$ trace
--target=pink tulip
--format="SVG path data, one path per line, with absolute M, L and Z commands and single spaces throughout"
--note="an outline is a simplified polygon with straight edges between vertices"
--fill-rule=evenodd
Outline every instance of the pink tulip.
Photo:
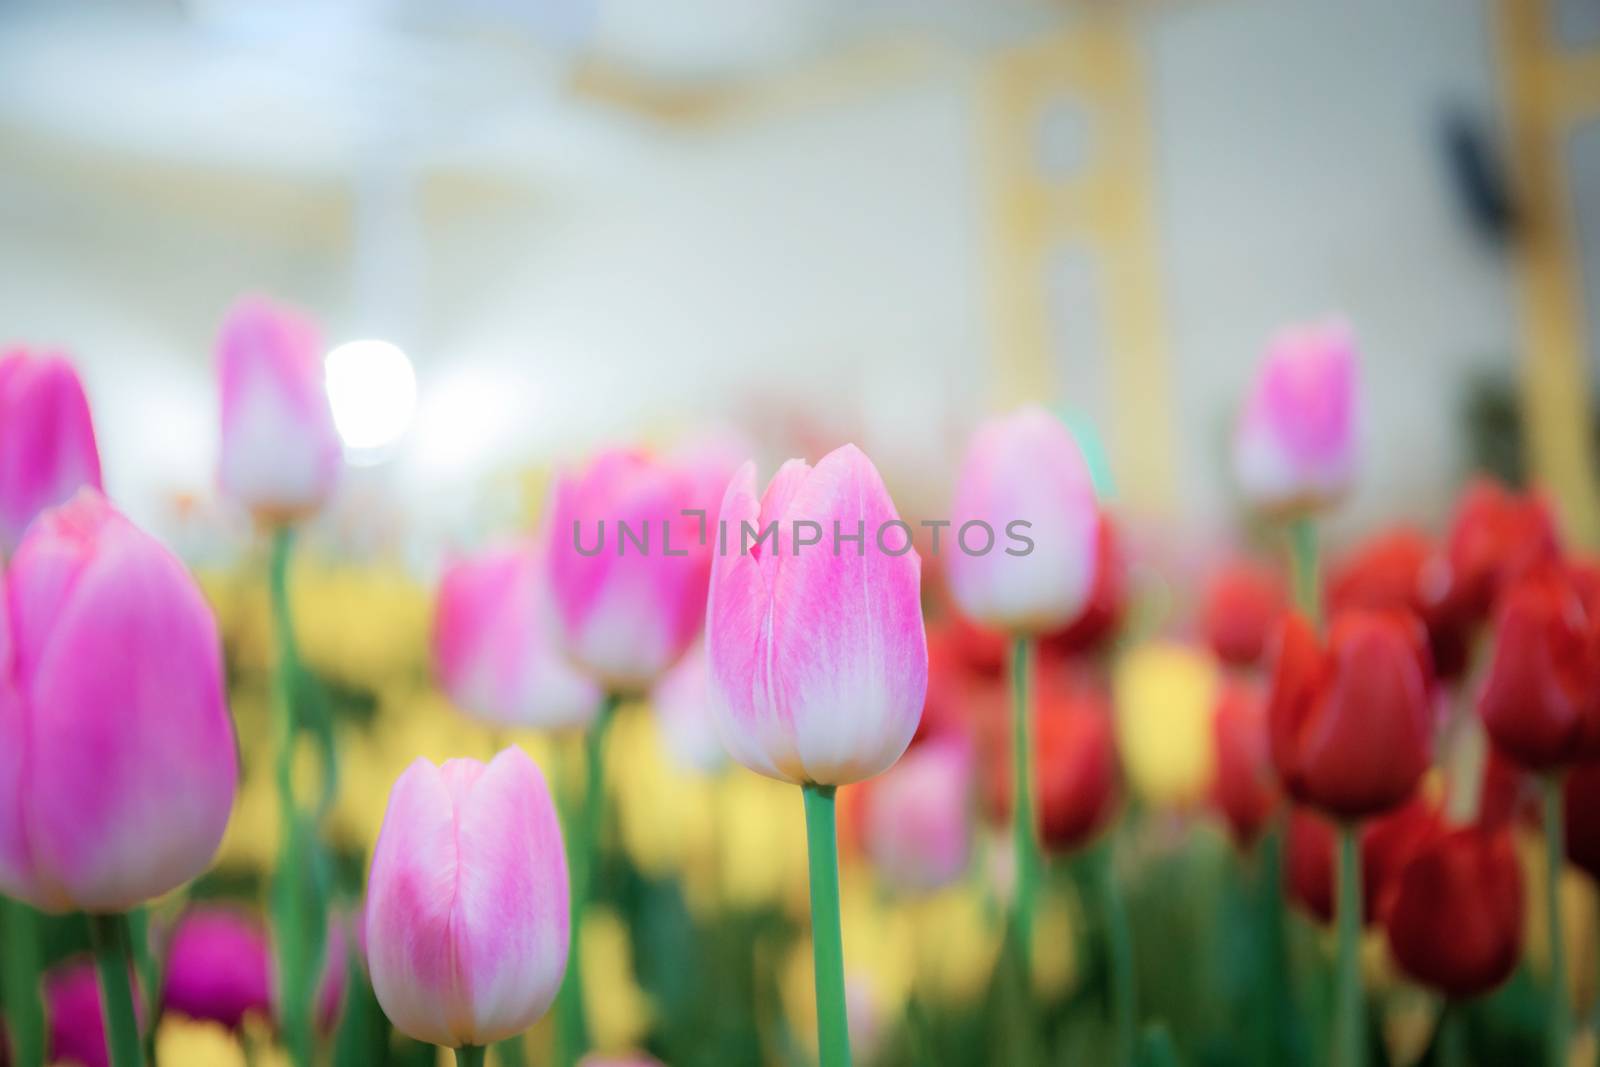
M 941 548 L 955 599 L 965 615 L 984 625 L 1017 633 L 1039 633 L 1064 627 L 1083 611 L 1093 591 L 1098 547 L 1098 512 L 1093 484 L 1087 467 L 1070 433 L 1059 420 L 1040 407 L 1028 406 L 1008 416 L 987 421 L 975 432 L 959 472 L 950 529 Z
M 923 892 L 940 889 L 957 881 L 967 870 L 971 850 L 974 755 L 970 743 L 958 735 L 947 734 L 919 743 L 886 773 L 863 788 L 867 790 L 863 803 L 864 842 L 867 853 L 890 884 L 904 891 Z
M 615 693 L 647 690 L 687 650 L 703 621 L 715 518 L 715 502 L 700 495 L 705 484 L 700 472 L 638 451 L 613 450 L 600 453 L 581 472 L 558 477 L 551 500 L 548 557 L 549 600 L 557 620 L 557 637 L 570 658 Z M 690 508 L 708 512 L 703 518 L 682 513 Z
M 178 887 L 207 868 L 220 842 L 230 813 L 238 772 L 233 729 L 224 697 L 218 633 L 209 607 L 178 560 L 88 488 L 69 503 L 45 512 L 33 523 L 5 574 L 4 610 L 0 610 L 0 795 L 11 798 L 8 818 L 0 819 L 0 890 L 49 911 L 118 912 Z
M 50 1062 L 74 1063 L 86 1067 L 110 1067 L 101 994 L 94 962 L 89 957 L 80 957 L 58 965 L 45 975 L 42 982 L 44 1006 L 48 1024 Z M 129 973 L 136 1018 L 142 1016 L 139 985 Z
M 433 627 L 433 661 L 442 686 L 460 707 L 491 722 L 511 726 L 554 728 L 588 725 L 600 704 L 599 687 L 572 666 L 553 644 L 541 599 L 545 573 L 543 553 L 530 543 L 498 549 L 451 564 L 440 581 Z
M 339 473 L 342 451 L 325 389 L 321 339 L 314 322 L 296 311 L 256 295 L 239 300 L 229 312 L 218 339 L 217 354 L 221 391 L 221 483 L 223 491 L 266 520 L 287 521 L 317 510 L 332 493 Z
M 0 557 L 16 548 L 26 527 L 40 511 L 67 501 L 81 486 L 101 487 L 101 471 L 89 407 L 76 372 L 65 357 L 53 354 L 35 355 L 20 349 L 0 355 Z
M 703 642 L 697 644 L 681 659 L 652 691 L 651 700 L 664 744 L 671 756 L 684 768 L 706 775 L 716 774 L 727 763 L 727 756 L 712 716 L 709 665 Z
M 786 462 L 758 500 L 753 463 L 744 464 L 729 486 L 720 509 L 729 540 L 716 559 L 707 612 L 707 637 L 714 715 L 724 744 L 736 761 L 762 774 L 800 784 L 841 785 L 870 777 L 891 766 L 905 749 L 919 724 L 927 683 L 927 647 L 920 602 L 921 561 L 874 466 L 854 445 L 846 445 L 825 456 L 814 469 L 799 459 Z M 773 539 L 757 542 L 754 536 L 774 524 Z
M 542 773 L 521 749 L 507 747 L 486 766 L 472 759 L 454 759 L 438 767 L 419 757 L 400 777 L 392 790 L 373 857 L 368 882 L 366 924 L 368 960 L 374 992 L 393 1025 L 413 1038 L 446 1046 L 486 1045 L 522 1032 L 547 1011 L 563 978 L 569 947 L 569 897 L 567 864 L 558 819 Z
M 168 944 L 162 991 L 163 1008 L 198 1020 L 215 1022 L 229 1029 L 238 1029 L 249 1015 L 270 1019 L 273 1012 L 272 964 L 267 935 L 260 922 L 232 909 L 213 906 L 193 909 L 180 919 Z
M 1357 357 L 1352 333 L 1344 323 L 1336 321 L 1287 329 L 1273 339 L 1258 372 L 1234 437 L 1234 467 L 1242 491 L 1254 504 L 1272 510 L 1290 510 L 1321 505 L 1341 496 L 1352 478 L 1355 459 Z

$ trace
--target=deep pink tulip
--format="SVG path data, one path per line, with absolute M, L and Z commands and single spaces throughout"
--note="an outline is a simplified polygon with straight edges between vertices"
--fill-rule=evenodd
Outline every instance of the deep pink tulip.
M 373 857 L 368 882 L 366 920 L 368 963 L 376 997 L 394 1026 L 415 1039 L 446 1046 L 486 1045 L 522 1032 L 547 1011 L 563 978 L 569 947 L 569 896 L 567 862 L 553 802 L 541 771 L 521 749 L 506 748 L 487 765 L 471 759 L 454 759 L 438 767 L 419 757 L 400 777 L 392 790 Z
M 973 818 L 975 755 L 971 743 L 958 734 L 945 734 L 917 744 L 888 772 L 864 786 L 863 811 L 865 849 L 888 884 L 905 891 L 924 892 L 939 889 L 960 879 L 968 868 L 973 832 Z
M 987 421 L 974 434 L 959 472 L 949 530 L 944 530 L 940 546 L 954 596 L 963 613 L 980 624 L 1012 632 L 1043 633 L 1072 623 L 1091 601 L 1097 567 L 1099 521 L 1095 492 L 1089 471 L 1071 434 L 1057 418 L 1038 406 L 1028 406 L 1008 416 Z
M 162 999 L 165 1009 L 199 1020 L 215 1022 L 235 1030 L 252 1014 L 268 1020 L 273 1014 L 272 965 L 268 937 L 260 922 L 236 910 L 212 906 L 193 909 L 179 920 L 169 941 L 163 976 Z
M 58 965 L 43 977 L 42 990 L 48 1027 L 50 1061 L 79 1064 L 83 1067 L 110 1067 L 100 989 L 94 962 L 88 957 L 80 957 Z M 136 1018 L 143 1020 L 139 984 L 129 972 Z
M 541 598 L 545 572 L 542 551 L 534 544 L 518 544 L 454 562 L 446 570 L 438 589 L 432 639 L 434 665 L 442 686 L 458 706 L 486 720 L 503 725 L 548 728 L 584 726 L 593 718 L 602 697 L 597 686 L 573 667 L 555 646 Z
M 67 501 L 81 486 L 101 487 L 101 470 L 89 408 L 81 384 L 69 360 L 58 354 L 35 355 L 19 348 L 0 355 L 0 557 L 16 548 L 27 526 L 40 511 Z
M 4 577 L 4 610 L 0 612 L 0 795 L 13 798 L 10 817 L 0 820 L 0 890 L 46 910 L 120 911 L 176 888 L 205 870 L 220 843 L 231 809 L 237 778 L 236 744 L 223 690 L 219 639 L 211 610 L 178 560 L 109 505 L 96 491 L 84 488 L 70 503 L 43 513 L 30 528 Z
M 712 716 L 709 665 L 704 642 L 694 645 L 652 691 L 651 701 L 664 745 L 675 760 L 686 769 L 709 775 L 717 772 L 726 765 L 728 757 L 719 736 Z
M 332 493 L 339 475 L 342 451 L 325 388 L 322 340 L 314 323 L 296 310 L 256 295 L 240 299 L 229 311 L 216 345 L 221 394 L 221 485 L 224 492 L 267 521 L 287 521 L 317 510 Z
M 1246 402 L 1234 437 L 1234 466 L 1240 489 L 1253 504 L 1276 511 L 1317 507 L 1341 496 L 1351 481 L 1356 461 L 1357 355 L 1352 333 L 1343 322 L 1333 321 L 1287 328 L 1271 340 Z
M 875 467 L 854 445 L 846 445 L 825 456 L 814 469 L 799 459 L 785 463 L 758 499 L 754 463 L 745 464 L 730 483 L 720 511 L 728 531 L 728 549 L 717 554 L 706 618 L 713 704 L 719 732 L 732 758 L 754 771 L 792 783 L 845 784 L 873 776 L 895 763 L 916 731 L 926 692 L 928 657 L 920 600 L 920 558 L 899 526 L 899 517 Z M 775 524 L 775 538 L 760 542 L 741 536 L 746 523 L 753 532 Z M 862 536 L 860 541 L 836 541 L 835 530 L 847 537 Z
M 600 452 L 581 472 L 559 476 L 551 498 L 548 558 L 548 595 L 556 622 L 555 635 L 571 659 L 613 692 L 647 691 L 686 650 L 702 626 L 716 517 L 716 501 L 703 496 L 707 484 L 703 471 L 632 449 Z M 703 521 L 685 510 L 706 511 Z

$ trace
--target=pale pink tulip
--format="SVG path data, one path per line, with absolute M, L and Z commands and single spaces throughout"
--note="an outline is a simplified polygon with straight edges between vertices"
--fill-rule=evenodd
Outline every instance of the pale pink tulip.
M 959 472 L 952 515 L 941 549 L 955 599 L 964 614 L 985 625 L 1015 633 L 1036 634 L 1065 626 L 1081 613 L 1092 595 L 1098 548 L 1098 507 L 1090 473 L 1072 436 L 1059 420 L 1041 407 L 1031 406 L 982 424 L 972 438 Z
M 887 882 L 902 891 L 925 892 L 945 887 L 960 879 L 967 869 L 970 855 L 973 821 L 974 754 L 970 742 L 957 735 L 941 735 L 919 743 L 885 774 L 867 785 L 863 801 L 864 843 L 868 855 Z
M 525 542 L 454 562 L 447 568 L 438 589 L 432 637 L 433 659 L 440 682 L 453 701 L 466 711 L 496 724 L 542 728 L 583 727 L 591 721 L 602 697 L 597 685 L 569 664 L 549 636 L 550 622 L 541 602 L 545 571 L 541 547 Z
M 257 296 L 241 298 L 228 313 L 216 345 L 221 392 L 221 485 L 224 492 L 267 521 L 288 521 L 316 510 L 331 496 L 340 470 L 342 447 L 336 432 L 326 391 L 321 337 L 314 323 L 298 311 Z
M 685 769 L 708 775 L 714 774 L 726 764 L 727 757 L 712 717 L 709 666 L 704 644 L 700 641 L 681 659 L 652 691 L 651 700 L 664 744 L 671 756 Z
M 1264 509 L 1279 511 L 1321 506 L 1341 496 L 1351 481 L 1356 460 L 1357 356 L 1353 336 L 1345 323 L 1334 321 L 1285 329 L 1273 339 L 1259 368 L 1234 436 L 1234 464 L 1239 486 L 1249 500 Z
M 707 500 L 700 472 L 637 450 L 610 450 L 598 454 L 581 472 L 559 476 L 552 495 L 548 536 L 548 589 L 559 641 L 569 658 L 615 693 L 645 692 L 681 656 L 698 633 L 703 620 L 716 512 L 715 500 Z M 700 510 L 704 517 L 683 514 L 687 510 Z
M 716 558 L 707 613 L 707 640 L 714 714 L 724 745 L 735 760 L 758 773 L 795 783 L 846 784 L 880 773 L 903 753 L 920 720 L 927 682 L 927 647 L 920 602 L 921 561 L 874 466 L 854 445 L 847 445 L 825 456 L 814 469 L 799 459 L 786 462 L 758 499 L 754 464 L 746 463 L 730 482 L 721 509 L 728 540 Z M 754 538 L 771 525 L 774 535 L 763 542 Z
M 56 354 L 35 355 L 21 348 L 0 355 L 0 557 L 15 549 L 30 521 L 43 509 L 65 502 L 82 486 L 101 488 L 101 471 L 89 407 L 77 374 L 68 359 Z
M 165 893 L 205 871 L 220 843 L 232 805 L 237 778 L 236 744 L 223 692 L 219 635 L 210 609 L 182 565 L 154 539 L 137 529 L 92 489 L 84 489 L 69 503 L 45 512 L 33 523 L 6 572 L 0 623 L 0 796 L 11 797 L 8 817 L 0 820 L 0 890 L 49 911 L 115 912 Z
M 558 990 L 566 966 L 570 933 L 568 873 L 560 827 L 545 779 L 533 761 L 518 748 L 506 748 L 487 765 L 471 759 L 453 759 L 438 767 L 420 757 L 399 777 L 391 793 L 369 872 L 366 912 L 367 954 L 373 989 L 385 1013 L 399 1030 L 419 1040 L 445 1046 L 486 1045 L 522 1032 L 546 1012 Z

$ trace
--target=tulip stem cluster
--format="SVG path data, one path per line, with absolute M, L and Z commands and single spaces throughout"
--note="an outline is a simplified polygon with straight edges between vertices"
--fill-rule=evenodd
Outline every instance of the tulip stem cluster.
M 1026 989 L 1031 980 L 1033 922 L 1040 868 L 1040 856 L 1035 826 L 1033 782 L 1032 708 L 1029 684 L 1034 647 L 1032 638 L 1018 637 L 1011 644 L 1012 732 L 1012 767 L 1014 786 L 1013 823 L 1016 875 L 1014 925 L 1019 961 Z
M 38 992 L 41 965 L 36 914 L 21 902 L 0 897 L 0 943 L 3 947 L 3 970 L 0 974 L 0 996 L 5 1008 L 5 1025 L 17 1062 L 24 1067 L 33 1067 L 44 1062 L 44 1015 Z
M 1546 1063 L 1553 1065 L 1566 1065 L 1570 1026 L 1570 1009 L 1560 891 L 1561 877 L 1564 867 L 1563 785 L 1560 774 L 1550 773 L 1541 778 L 1546 859 L 1545 902 L 1548 924 L 1550 988 L 1546 1038 Z
M 1360 826 L 1353 822 L 1340 822 L 1338 829 L 1337 888 L 1337 943 L 1336 1028 L 1333 1042 L 1336 1067 L 1364 1067 L 1366 1047 L 1364 1020 L 1365 1009 L 1360 954 L 1363 920 Z
M 807 832 L 819 1056 L 821 1067 L 849 1067 L 851 1061 L 845 991 L 835 810 L 836 786 L 808 783 L 802 786 Z
M 143 1063 L 143 1052 L 133 1003 L 130 942 L 127 920 L 122 913 L 89 915 L 89 924 L 104 1012 L 106 1037 L 112 1067 L 134 1067 Z
M 1131 1067 L 1135 1059 L 1137 1016 L 1137 1000 L 1132 939 L 1127 910 L 1116 880 L 1113 843 L 1108 839 L 1101 867 L 1101 905 L 1107 933 L 1111 989 L 1111 1007 L 1114 1021 L 1115 1051 L 1113 1062 L 1120 1067 Z

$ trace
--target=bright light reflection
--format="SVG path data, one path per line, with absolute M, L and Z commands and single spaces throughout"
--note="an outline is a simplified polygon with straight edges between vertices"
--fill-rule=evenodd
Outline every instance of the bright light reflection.
M 340 344 L 325 357 L 325 382 L 337 431 L 353 461 L 374 460 L 405 433 L 413 418 L 417 396 L 415 373 L 408 358 L 398 346 L 383 340 L 367 339 Z

